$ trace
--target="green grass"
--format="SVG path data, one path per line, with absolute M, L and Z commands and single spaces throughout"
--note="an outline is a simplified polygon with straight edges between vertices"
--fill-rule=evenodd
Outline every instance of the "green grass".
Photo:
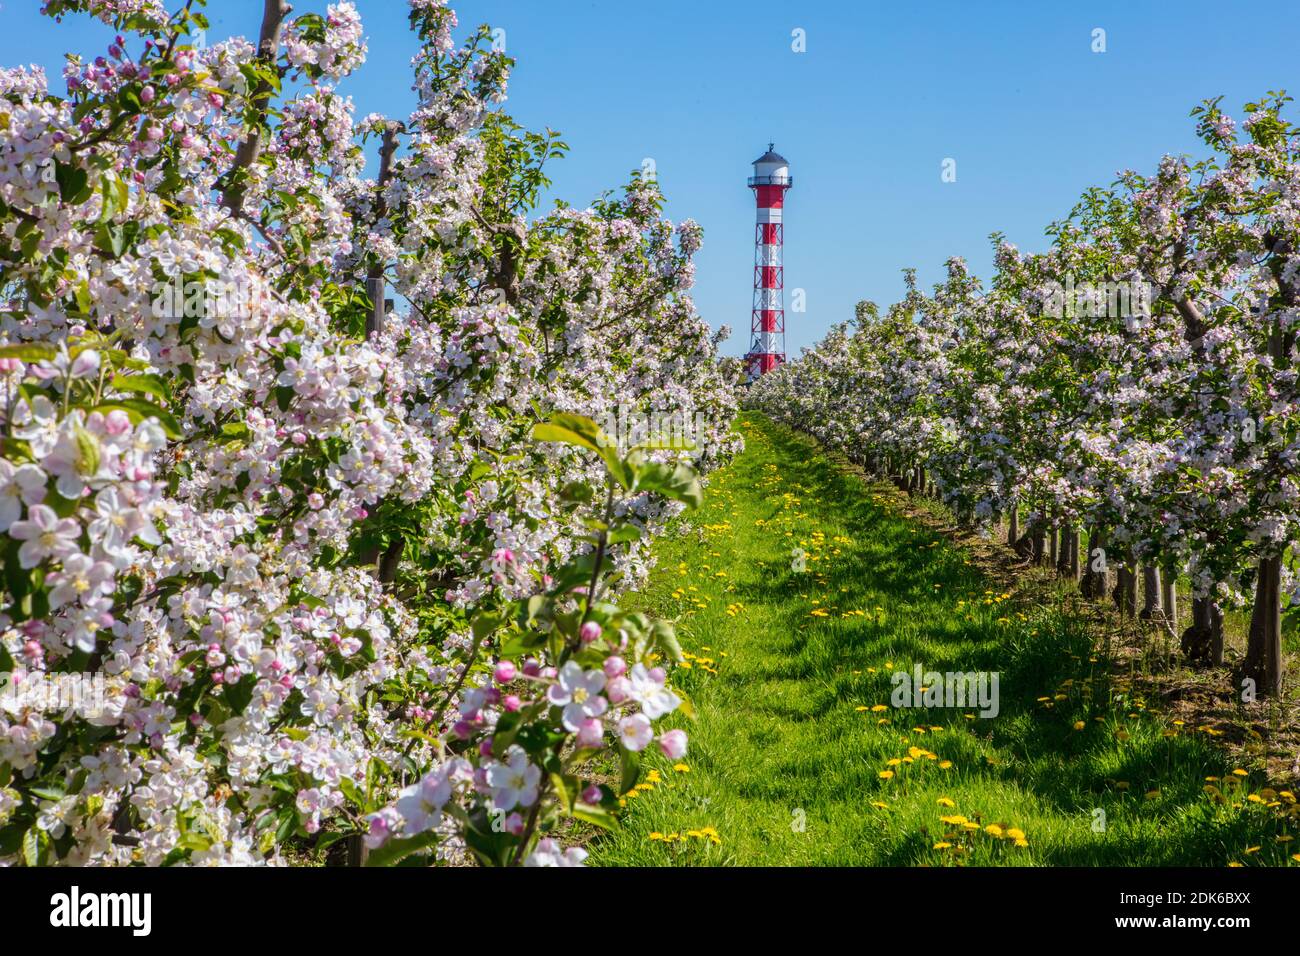
M 657 546 L 658 566 L 644 592 L 627 597 L 629 604 L 676 620 L 692 667 L 674 672 L 673 683 L 692 701 L 695 717 L 678 719 L 692 739 L 682 772 L 656 752 L 648 761 L 659 777 L 628 798 L 622 826 L 591 841 L 591 863 L 606 865 L 1167 865 L 1286 864 L 1300 845 L 1277 841 L 1298 823 L 1282 796 L 1272 808 L 1246 798 L 1266 784 L 1254 768 L 1219 804 L 1203 791 L 1207 776 L 1232 776 L 1224 752 L 1206 735 L 1182 728 L 1110 679 L 1084 623 L 1055 604 L 996 590 L 961 548 L 899 513 L 892 485 L 870 485 L 808 440 L 751 413 L 738 421 L 748 449 L 710 481 L 703 509 L 686 517 Z M 969 709 L 894 709 L 890 676 L 920 663 L 928 671 L 998 671 L 1001 713 L 985 720 Z M 1024 832 L 1024 847 L 984 831 L 990 823 Z M 982 827 L 975 831 L 940 822 L 940 815 L 962 815 Z M 795 547 L 808 551 L 806 572 L 792 568 Z

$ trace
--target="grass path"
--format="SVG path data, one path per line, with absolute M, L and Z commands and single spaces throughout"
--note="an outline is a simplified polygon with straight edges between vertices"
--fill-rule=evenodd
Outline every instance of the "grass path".
M 591 863 L 609 865 L 738 864 L 941 865 L 1297 865 L 1299 846 L 1287 839 L 1300 824 L 1289 792 L 1274 794 L 1256 769 L 1234 766 L 1207 735 L 1179 725 L 1108 675 L 1083 622 L 1057 606 L 993 585 L 968 553 L 902 513 L 892 485 L 871 485 L 809 441 L 754 414 L 739 421 L 748 449 L 710 482 L 705 505 L 657 545 L 659 564 L 646 589 L 627 603 L 677 620 L 690 667 L 676 672 L 673 681 L 693 703 L 695 719 L 680 719 L 692 738 L 690 753 L 677 767 L 655 753 L 650 780 L 628 798 L 623 826 L 591 842 Z M 1000 713 L 985 720 L 972 709 L 901 709 L 891 706 L 891 675 L 921 664 L 925 671 L 997 671 Z M 806 571 L 795 570 L 795 548 L 806 551 Z

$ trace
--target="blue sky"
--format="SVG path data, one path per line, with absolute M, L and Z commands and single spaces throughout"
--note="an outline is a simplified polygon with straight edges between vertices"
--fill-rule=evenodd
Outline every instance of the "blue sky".
M 1203 98 L 1222 94 L 1231 113 L 1274 88 L 1300 93 L 1300 4 L 1231 10 L 1222 2 L 1125 0 L 1118 2 L 877 2 L 748 0 L 466 0 L 455 5 L 463 27 L 482 22 L 504 29 L 507 51 L 518 60 L 506 108 L 526 126 L 561 130 L 572 153 L 553 167 L 554 194 L 578 205 L 621 183 L 648 158 L 654 161 L 672 219 L 693 217 L 706 228 L 694 298 L 707 321 L 734 329 L 725 351 L 741 355 L 747 347 L 751 300 L 754 208 L 745 178 L 770 139 L 789 160 L 795 181 L 786 209 L 786 289 L 805 289 L 807 312 L 787 315 L 788 352 L 810 345 L 865 297 L 886 304 L 902 295 L 902 268 L 913 265 L 927 284 L 939 279 L 948 256 L 964 255 L 980 276 L 990 272 L 988 233 L 999 229 L 1025 250 L 1043 247 L 1043 227 L 1066 213 L 1084 187 L 1111 182 L 1119 168 L 1152 169 L 1164 153 L 1198 152 L 1189 110 Z M 346 85 L 360 116 L 372 111 L 401 115 L 410 109 L 409 60 L 415 49 L 402 0 L 358 0 L 370 47 L 370 61 Z M 65 50 L 100 53 L 108 32 L 81 17 L 57 26 L 37 14 L 40 0 L 0 0 L 0 64 L 41 63 L 56 75 Z M 261 0 L 211 0 L 212 36 L 257 35 Z M 1095 28 L 1105 29 L 1106 53 L 1091 52 Z M 941 181 L 942 162 L 956 160 L 956 182 Z M 298 11 L 325 9 L 319 0 L 294 0 Z M 792 51 L 795 29 L 804 30 L 806 52 Z

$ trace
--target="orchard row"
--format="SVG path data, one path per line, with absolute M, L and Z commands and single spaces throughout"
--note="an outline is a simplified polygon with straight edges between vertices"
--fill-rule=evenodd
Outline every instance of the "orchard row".
M 926 295 L 908 272 L 908 295 L 881 315 L 873 303 L 860 302 L 855 322 L 835 327 L 821 343 L 752 387 L 751 404 L 914 486 L 931 487 L 967 522 L 989 525 L 1008 518 L 1013 542 L 1029 553 L 1052 556 L 1095 592 L 1113 569 L 1122 606 L 1134 607 L 1138 566 L 1146 579 L 1148 615 L 1173 600 L 1173 582 L 1186 577 L 1193 588 L 1193 625 L 1182 637 L 1189 656 L 1222 661 L 1222 609 L 1248 606 L 1252 614 L 1243 675 L 1261 695 L 1278 694 L 1282 680 L 1281 610 L 1300 587 L 1288 564 L 1300 530 L 1300 384 L 1296 336 L 1300 308 L 1300 132 L 1282 116 L 1289 98 L 1279 92 L 1247 107 L 1240 125 L 1211 100 L 1192 111 L 1205 150 L 1202 159 L 1166 156 L 1150 176 L 1126 170 L 1111 187 L 1089 189 L 1067 219 L 1051 224 L 1049 251 L 1031 256 L 994 234 L 995 275 L 982 283 L 956 257 L 947 263 L 947 279 Z
M 689 296 L 700 228 L 663 219 L 657 187 L 641 178 L 586 208 L 537 209 L 547 166 L 566 150 L 555 134 L 523 131 L 500 108 L 512 62 L 481 28 L 456 41 L 456 16 L 438 0 L 410 0 L 417 107 L 409 117 L 357 116 L 340 84 L 365 61 L 362 25 L 351 2 L 294 17 L 282 0 L 267 0 L 258 38 L 212 42 L 199 0 L 167 11 L 160 0 L 47 0 L 50 17 L 95 16 L 118 32 L 101 56 L 69 59 L 59 94 L 40 68 L 0 68 L 0 673 L 0 863 L 152 864 L 475 859 L 486 864 L 572 865 L 585 855 L 561 839 L 576 824 L 608 826 L 648 747 L 680 759 L 686 735 L 655 726 L 682 703 L 666 670 L 679 653 L 671 625 L 620 610 L 618 591 L 647 572 L 647 539 L 700 497 L 699 476 L 733 454 L 734 381 Z M 628 415 L 691 422 L 696 447 L 619 448 L 592 423 Z M 99 690 L 67 700 L 43 691 L 75 673 Z M 600 750 L 616 754 L 622 780 L 597 779 L 590 762 Z

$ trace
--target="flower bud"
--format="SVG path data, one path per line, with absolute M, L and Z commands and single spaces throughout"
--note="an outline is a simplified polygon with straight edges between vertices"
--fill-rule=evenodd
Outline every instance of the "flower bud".
M 686 733 L 678 728 L 666 732 L 660 736 L 659 743 L 660 748 L 665 757 L 671 760 L 678 760 L 686 755 L 688 739 Z

